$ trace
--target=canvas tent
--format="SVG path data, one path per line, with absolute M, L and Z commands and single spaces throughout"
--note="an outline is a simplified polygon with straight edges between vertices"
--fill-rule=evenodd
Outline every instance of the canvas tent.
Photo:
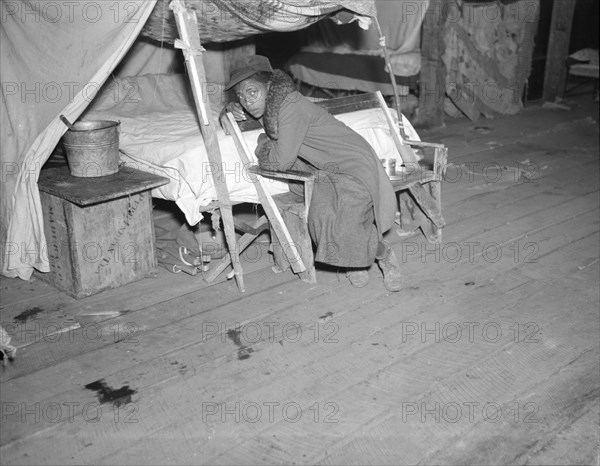
M 176 35 L 167 0 L 105 1 L 0 1 L 1 113 L 1 187 L 0 208 L 1 274 L 29 280 L 35 268 L 42 272 L 50 271 L 37 182 L 40 170 L 67 128 L 58 118 L 62 113 L 71 121 L 77 120 L 115 68 L 123 59 L 138 36 L 142 34 L 172 42 Z M 201 39 L 205 42 L 231 40 L 271 31 L 288 31 L 299 29 L 335 13 L 347 20 L 355 14 L 363 18 L 374 16 L 375 10 L 372 0 L 239 0 L 234 2 L 221 0 L 185 0 L 196 9 Z

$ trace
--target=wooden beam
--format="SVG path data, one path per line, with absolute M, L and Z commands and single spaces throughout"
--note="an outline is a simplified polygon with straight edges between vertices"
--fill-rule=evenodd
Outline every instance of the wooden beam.
M 211 269 L 205 276 L 206 283 L 212 283 L 231 263 L 231 254 L 228 253 L 214 266 Z M 238 246 L 238 251 L 241 253 L 256 239 L 258 235 L 251 232 L 250 233 L 246 233 L 239 239 Z
M 543 99 L 547 101 L 553 101 L 558 97 L 563 97 L 566 77 L 566 60 L 568 55 L 573 17 L 576 2 L 573 0 L 563 1 L 553 1 L 550 35 L 548 45 L 548 51 L 545 70 L 544 83 Z
M 444 25 L 448 7 L 448 0 L 430 0 L 428 8 L 422 26 L 420 83 L 419 89 L 419 114 L 415 121 L 415 125 L 430 127 L 442 126 L 444 122 L 444 109 L 446 70 L 442 57 L 445 49 L 443 38 Z
M 292 238 L 274 201 L 266 188 L 264 179 L 249 171 L 249 174 L 256 189 L 258 197 L 264 210 L 279 241 L 284 246 L 284 251 L 289 262 L 292 268 L 295 273 L 300 273 L 306 270 L 297 247 Z M 242 135 L 241 131 L 231 113 L 227 113 L 226 117 L 223 121 L 226 128 L 233 138 L 242 162 L 246 168 L 252 163 L 250 158 L 251 154 L 245 140 Z
M 236 240 L 231 202 L 222 167 L 222 159 L 214 120 L 210 108 L 206 106 L 207 101 L 202 94 L 202 87 L 206 82 L 206 74 L 202 58 L 202 53 L 204 49 L 201 45 L 199 36 L 197 20 L 195 11 L 187 8 L 182 0 L 174 0 L 169 4 L 175 15 L 178 30 L 181 40 L 176 42 L 176 46 L 182 47 L 190 79 L 201 129 L 209 161 L 220 169 L 212 175 L 218 199 L 218 206 L 221 212 L 227 244 L 235 277 L 240 291 L 244 291 L 243 273 L 239 259 L 239 252 Z

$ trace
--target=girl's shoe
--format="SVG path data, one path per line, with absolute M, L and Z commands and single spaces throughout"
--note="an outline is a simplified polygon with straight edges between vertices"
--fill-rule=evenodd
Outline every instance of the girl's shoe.
M 400 266 L 393 250 L 391 250 L 385 259 L 378 259 L 377 262 L 383 273 L 384 277 L 384 285 L 387 290 L 392 292 L 396 292 L 402 290 L 402 276 L 400 272 Z
M 356 269 L 354 270 L 347 271 L 346 275 L 351 283 L 354 287 L 361 288 L 367 285 L 369 280 L 369 276 L 367 270 L 363 269 Z

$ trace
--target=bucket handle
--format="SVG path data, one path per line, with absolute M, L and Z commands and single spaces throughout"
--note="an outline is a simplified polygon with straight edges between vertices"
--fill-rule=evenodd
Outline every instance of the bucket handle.
M 61 114 L 60 117 L 61 120 L 70 130 L 75 131 L 75 129 L 73 125 L 70 122 L 65 116 Z

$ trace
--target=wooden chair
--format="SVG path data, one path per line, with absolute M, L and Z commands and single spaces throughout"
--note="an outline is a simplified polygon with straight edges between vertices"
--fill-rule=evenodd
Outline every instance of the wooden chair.
M 440 144 L 410 140 L 405 137 L 401 122 L 397 124 L 391 117 L 390 112 L 381 94 L 378 92 L 322 101 L 320 105 L 334 115 L 359 110 L 371 108 L 381 108 L 386 118 L 393 138 L 404 162 L 404 166 L 401 170 L 397 170 L 397 175 L 391 178 L 392 185 L 398 197 L 397 233 L 401 236 L 406 236 L 414 233 L 417 229 L 421 230 L 428 241 L 441 244 L 442 236 L 442 229 L 445 223 L 442 215 L 441 198 L 441 182 L 445 172 L 447 161 L 447 148 Z M 433 157 L 429 157 L 429 162 L 420 161 L 415 152 L 415 148 L 433 153 Z
M 361 95 L 331 99 L 317 103 L 333 115 L 371 108 L 381 108 L 385 115 L 398 149 L 404 162 L 403 166 L 391 180 L 398 201 L 397 232 L 400 236 L 412 234 L 419 228 L 429 242 L 440 243 L 444 224 L 441 205 L 441 184 L 447 161 L 447 149 L 440 144 L 409 140 L 403 137 L 402 130 L 392 119 L 388 108 L 380 93 L 371 93 Z M 303 270 L 299 270 L 294 263 L 289 261 L 289 243 L 283 243 L 276 238 L 282 236 L 275 233 L 271 224 L 272 250 L 275 261 L 274 271 L 281 272 L 291 268 L 305 282 L 316 283 L 312 242 L 308 233 L 307 218 L 314 185 L 314 176 L 309 173 L 294 171 L 276 171 L 263 169 L 255 165 L 249 168 L 249 172 L 255 176 L 279 179 L 296 180 L 304 183 L 304 200 L 291 193 L 278 194 L 272 198 L 287 228 L 303 264 Z M 233 136 L 243 161 L 249 158 L 248 149 L 245 145 L 241 132 L 259 128 L 258 122 L 250 121 L 237 124 L 230 115 L 227 129 Z M 240 253 L 260 234 L 268 228 L 269 224 L 266 218 L 262 216 L 257 227 L 242 225 L 239 221 L 235 221 L 236 228 L 244 233 L 238 244 Z M 207 280 L 213 280 L 231 263 L 227 254 L 211 272 Z M 433 160 L 428 164 L 419 161 L 414 148 L 433 152 Z

